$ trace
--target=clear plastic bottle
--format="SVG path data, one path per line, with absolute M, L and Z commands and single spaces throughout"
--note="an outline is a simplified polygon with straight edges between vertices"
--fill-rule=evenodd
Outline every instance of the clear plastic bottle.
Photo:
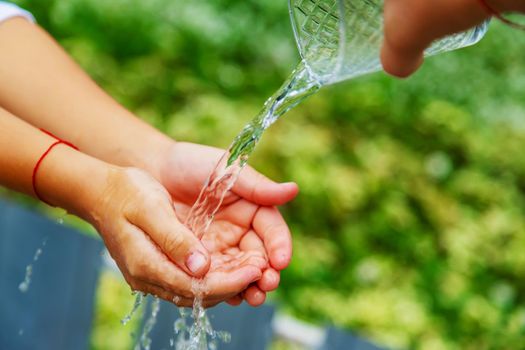
M 289 0 L 289 10 L 296 40 L 301 55 L 318 81 L 324 84 L 331 84 L 368 73 L 380 70 L 379 52 L 383 37 L 383 0 Z M 488 21 L 481 25 L 466 32 L 450 36 L 435 42 L 426 52 L 427 56 L 453 50 L 475 44 L 483 37 L 487 30 Z

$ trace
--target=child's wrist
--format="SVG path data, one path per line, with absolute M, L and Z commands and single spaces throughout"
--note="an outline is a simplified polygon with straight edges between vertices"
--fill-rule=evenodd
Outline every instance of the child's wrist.
M 130 113 L 126 111 L 130 118 L 137 119 L 138 122 L 130 123 L 128 128 L 121 130 L 109 146 L 105 148 L 110 150 L 104 155 L 97 157 L 113 164 L 125 167 L 133 167 L 141 169 L 148 172 L 157 179 L 160 172 L 159 167 L 168 151 L 176 141 L 149 125 L 141 121 Z
M 167 159 L 171 151 L 177 142 L 174 140 L 163 134 L 159 133 L 153 140 L 146 144 L 146 145 L 140 153 L 140 160 L 130 165 L 139 168 L 147 172 L 157 180 L 160 181 L 162 176 L 162 172 Z
M 43 160 L 37 175 L 38 180 L 37 184 L 39 195 L 49 204 L 63 208 L 69 212 L 91 222 L 93 210 L 97 203 L 100 199 L 100 195 L 105 187 L 107 181 L 108 175 L 112 169 L 116 167 L 84 154 L 69 147 L 61 144 L 55 147 L 51 153 Z

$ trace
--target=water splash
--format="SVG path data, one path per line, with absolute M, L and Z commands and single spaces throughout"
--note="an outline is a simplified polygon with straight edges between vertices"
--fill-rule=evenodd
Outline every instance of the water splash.
M 43 251 L 43 249 L 47 243 L 47 236 L 42 242 L 41 247 L 38 248 L 34 254 L 32 262 L 28 265 L 26 267 L 24 279 L 19 285 L 18 288 L 22 293 L 26 293 L 29 289 L 30 284 L 32 279 L 33 268 L 33 264 L 38 261 Z
M 189 311 L 186 309 L 181 307 L 179 310 L 180 317 L 175 321 L 173 325 L 173 329 L 177 342 L 172 345 L 176 350 L 181 350 L 188 346 L 187 345 L 189 341 L 189 328 L 187 323 L 187 319 L 189 315 Z
M 121 323 L 122 325 L 126 325 L 131 319 L 142 303 L 145 295 L 141 293 L 134 291 L 133 290 L 132 295 L 135 295 L 135 300 L 132 308 L 128 314 L 122 319 L 121 318 Z
M 175 345 L 175 350 L 207 350 L 209 345 L 208 336 L 212 336 L 214 332 L 202 304 L 202 296 L 205 289 L 203 280 L 197 279 L 192 279 L 192 291 L 195 296 L 192 312 L 183 308 L 179 308 L 180 318 L 175 321 L 173 326 L 177 341 Z M 190 320 L 190 318 L 194 319 L 192 324 Z
M 135 346 L 134 350 L 150 350 L 152 341 L 150 337 L 150 334 L 155 325 L 157 320 L 157 316 L 160 308 L 160 300 L 155 297 L 151 304 L 151 311 L 149 316 L 146 322 L 138 343 Z
M 170 341 L 171 346 L 175 348 L 175 350 L 213 350 L 218 348 L 218 341 L 225 343 L 229 343 L 231 340 L 231 334 L 225 331 L 217 331 L 213 330 L 211 323 L 203 307 L 199 298 L 195 303 L 192 312 L 183 308 L 179 308 L 180 316 L 174 323 L 173 328 L 177 341 L 175 342 Z M 190 326 L 187 321 L 190 317 L 190 313 L 194 321 Z

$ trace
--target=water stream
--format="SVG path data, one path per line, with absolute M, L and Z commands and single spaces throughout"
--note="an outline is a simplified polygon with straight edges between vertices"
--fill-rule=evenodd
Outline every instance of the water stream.
M 219 161 L 210 175 L 189 214 L 186 223 L 199 239 L 205 234 L 227 193 L 231 189 L 265 131 L 284 114 L 303 100 L 317 91 L 322 86 L 303 60 L 292 73 L 286 82 L 279 88 L 275 94 L 266 101 L 260 113 L 245 126 Z M 185 320 L 175 325 L 175 330 L 178 334 L 178 341 L 176 345 L 176 350 L 211 350 L 216 349 L 216 339 L 219 338 L 223 341 L 228 340 L 228 335 L 213 330 L 202 304 L 202 283 L 194 283 L 194 292 L 195 296 L 192 315 L 194 323 L 188 330 Z M 188 333 L 186 338 L 184 332 Z
M 305 62 L 302 60 L 290 76 L 274 95 L 267 100 L 259 114 L 248 123 L 237 136 L 228 149 L 218 162 L 205 183 L 198 198 L 192 208 L 185 223 L 195 234 L 200 240 L 212 222 L 226 195 L 235 183 L 239 175 L 262 136 L 265 130 L 278 120 L 285 113 L 309 96 L 319 90 L 321 83 L 316 79 Z M 170 346 L 177 350 L 216 350 L 218 341 L 229 342 L 231 338 L 230 334 L 226 332 L 213 330 L 205 309 L 202 305 L 202 296 L 205 287 L 203 280 L 193 279 L 192 290 L 195 296 L 191 313 L 183 308 L 179 308 L 180 318 L 175 321 L 173 328 L 175 335 L 170 341 Z M 159 305 L 159 301 L 156 297 L 152 304 L 152 309 L 135 349 L 149 349 L 151 342 L 149 335 L 156 321 Z M 137 294 L 136 300 L 130 313 L 122 321 L 123 325 L 128 322 L 143 300 L 140 294 Z
M 277 91 L 274 95 L 267 100 L 259 114 L 248 123 L 236 137 L 226 152 L 216 165 L 205 184 L 187 219 L 186 224 L 200 239 L 207 230 L 212 221 L 215 214 L 219 209 L 226 194 L 233 186 L 237 178 L 265 131 L 285 113 L 318 90 L 321 86 L 305 62 L 301 62 L 286 81 Z
M 135 295 L 135 300 L 132 308 L 130 312 L 122 319 L 121 318 L 121 323 L 122 325 L 126 325 L 131 319 L 135 313 L 141 305 L 145 295 L 139 292 L 133 291 L 131 295 Z
M 150 314 L 145 323 L 144 327 L 136 345 L 135 346 L 134 350 L 151 350 L 151 341 L 150 334 L 153 329 L 155 325 L 157 320 L 157 316 L 160 308 L 160 300 L 155 297 L 151 304 L 151 309 Z M 140 305 L 141 301 L 137 303 Z

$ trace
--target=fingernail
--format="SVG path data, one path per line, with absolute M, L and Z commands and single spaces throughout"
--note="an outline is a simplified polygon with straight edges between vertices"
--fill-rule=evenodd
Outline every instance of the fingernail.
M 298 185 L 294 182 L 284 182 L 286 183 L 281 183 L 282 188 L 286 188 L 287 190 L 296 189 L 298 190 Z
M 278 268 L 278 270 L 285 268 L 288 264 L 289 263 L 289 259 L 287 251 L 283 250 L 280 250 L 275 253 L 274 260 Z
M 186 265 L 189 270 L 194 274 L 198 274 L 206 265 L 207 264 L 207 260 L 205 256 L 201 253 L 197 251 L 195 251 L 187 258 Z
M 254 277 L 250 283 L 253 283 L 259 281 L 262 277 L 262 273 L 260 270 Z

